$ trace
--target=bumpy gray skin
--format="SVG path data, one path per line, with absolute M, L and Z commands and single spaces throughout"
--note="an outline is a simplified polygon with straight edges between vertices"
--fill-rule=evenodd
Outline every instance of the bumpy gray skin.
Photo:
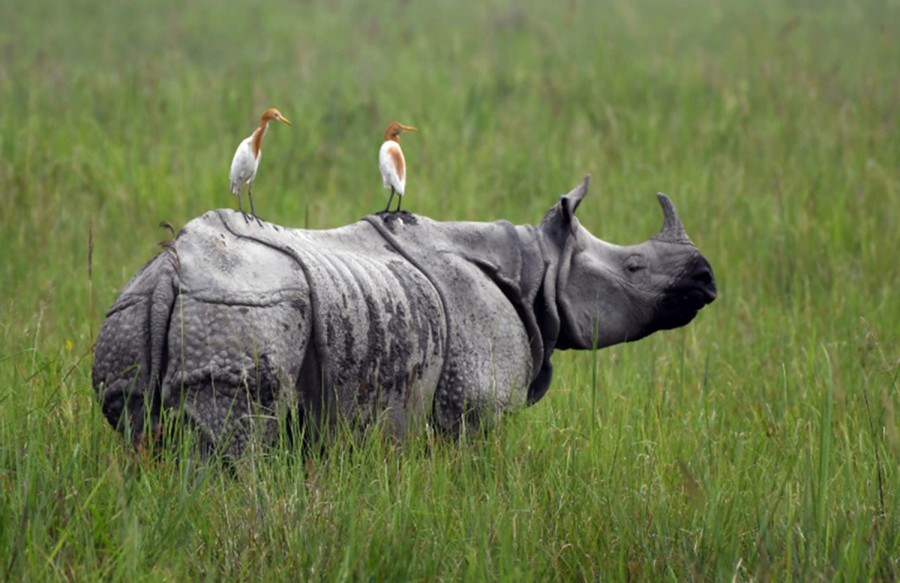
M 656 331 L 685 325 L 717 295 L 711 267 L 689 240 L 670 200 L 658 195 L 666 217 L 660 233 L 642 244 L 620 248 L 593 237 L 573 216 L 589 185 L 587 180 L 559 200 L 538 226 L 515 226 L 509 223 L 439 222 L 406 213 L 382 213 L 338 229 L 311 232 L 246 222 L 237 211 L 215 210 L 187 224 L 167 250 L 154 258 L 131 280 L 108 313 L 96 345 L 93 380 L 108 421 L 136 441 L 158 434 L 164 410 L 198 430 L 205 449 L 240 453 L 253 435 L 269 440 L 286 414 L 316 432 L 341 419 L 363 426 L 380 419 L 400 438 L 429 421 L 442 432 L 456 434 L 463 424 L 486 425 L 501 413 L 538 402 L 551 384 L 553 349 L 590 349 L 638 339 Z

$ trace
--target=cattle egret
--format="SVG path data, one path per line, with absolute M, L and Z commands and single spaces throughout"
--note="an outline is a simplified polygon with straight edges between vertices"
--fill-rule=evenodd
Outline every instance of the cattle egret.
M 262 141 L 266 133 L 269 121 L 276 120 L 291 126 L 291 122 L 276 109 L 270 107 L 262 116 L 259 125 L 250 136 L 241 142 L 234 155 L 230 172 L 231 192 L 238 197 L 239 209 L 248 223 L 249 219 L 241 204 L 241 192 L 245 185 L 249 185 L 248 194 L 250 200 L 251 214 L 261 225 L 260 220 L 255 213 L 252 197 L 252 184 L 259 166 Z
M 399 212 L 405 187 L 406 173 L 405 159 L 399 144 L 399 135 L 405 131 L 418 131 L 413 127 L 407 126 L 395 121 L 389 125 L 384 134 L 385 141 L 381 147 L 379 155 L 379 164 L 383 180 L 384 187 L 392 190 L 385 212 L 389 212 L 390 206 L 395 193 L 398 195 L 398 205 L 395 212 Z

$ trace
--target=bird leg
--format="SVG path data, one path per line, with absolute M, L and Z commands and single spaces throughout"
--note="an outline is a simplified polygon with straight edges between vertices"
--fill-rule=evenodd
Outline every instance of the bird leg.
M 398 204 L 397 208 L 395 212 L 400 212 L 401 208 L 402 200 L 402 195 L 399 195 L 398 193 Z
M 239 206 L 239 210 L 247 223 L 249 223 L 249 218 L 246 212 L 244 212 L 242 207 L 241 200 L 241 194 L 239 191 L 237 194 Z
M 386 212 L 384 213 L 390 212 L 390 208 L 395 192 L 394 188 L 392 186 L 391 191 L 391 195 L 388 202 L 384 212 Z
M 262 226 L 263 222 L 256 214 L 254 209 L 252 195 L 252 181 L 248 191 L 248 196 L 250 201 L 251 211 L 251 215 L 257 222 L 259 226 Z

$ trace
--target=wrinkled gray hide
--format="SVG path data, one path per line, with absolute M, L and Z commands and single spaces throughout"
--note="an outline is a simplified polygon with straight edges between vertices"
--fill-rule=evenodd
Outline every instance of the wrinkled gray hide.
M 659 194 L 665 220 L 661 232 L 645 243 L 621 248 L 596 239 L 573 216 L 587 189 L 588 179 L 559 201 L 537 226 L 515 226 L 509 223 L 438 222 L 407 213 L 373 215 L 346 227 L 323 231 L 304 231 L 246 222 L 237 211 L 215 210 L 187 224 L 167 250 L 154 258 L 130 281 L 108 313 L 97 342 L 92 379 L 109 422 L 135 440 L 158 433 L 162 411 L 177 411 L 200 433 L 204 446 L 239 453 L 250 435 L 272 436 L 279 418 L 287 415 L 313 429 L 339 417 L 364 425 L 381 418 L 400 437 L 429 420 L 442 432 L 457 433 L 462 423 L 489 423 L 497 414 L 537 402 L 549 388 L 552 370 L 550 356 L 554 349 L 603 347 L 687 324 L 716 294 L 711 267 L 689 240 L 670 200 Z

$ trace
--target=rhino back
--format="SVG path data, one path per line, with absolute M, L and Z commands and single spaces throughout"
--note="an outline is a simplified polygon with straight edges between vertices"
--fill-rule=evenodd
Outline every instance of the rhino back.
M 385 413 L 395 432 L 404 433 L 411 418 L 422 419 L 429 408 L 443 363 L 444 317 L 439 297 L 427 279 L 385 246 L 383 241 L 364 225 L 314 232 L 255 227 L 227 212 L 210 213 L 187 227 L 178 244 L 184 283 L 169 336 L 170 357 L 178 362 L 165 381 L 171 403 L 184 396 L 189 415 L 203 418 L 214 438 L 226 427 L 224 406 L 230 415 L 253 415 L 234 398 L 234 391 L 249 391 L 250 401 L 269 413 L 282 402 L 319 421 L 325 415 L 337 414 L 366 423 Z

